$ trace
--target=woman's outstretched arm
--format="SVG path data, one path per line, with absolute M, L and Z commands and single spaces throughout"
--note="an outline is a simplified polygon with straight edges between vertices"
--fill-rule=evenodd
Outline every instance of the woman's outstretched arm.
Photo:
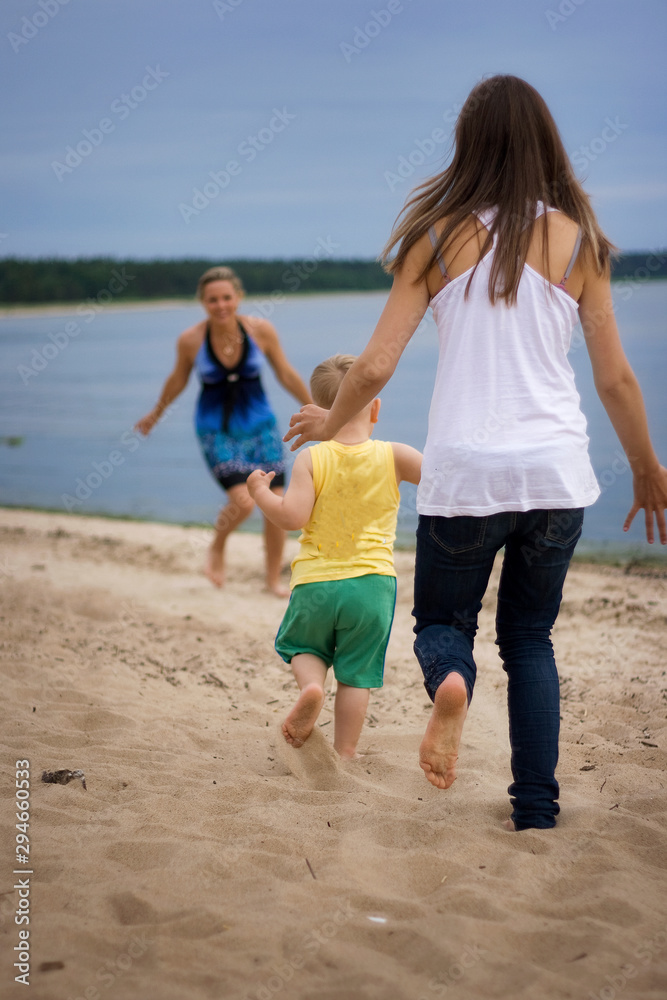
M 269 362 L 280 384 L 303 405 L 311 402 L 310 392 L 299 374 L 288 360 L 274 326 L 266 320 L 257 320 L 248 328 Z M 247 323 L 248 318 L 244 317 Z
M 657 524 L 661 544 L 667 544 L 667 529 L 664 510 L 667 506 L 667 470 L 661 466 L 651 441 L 643 398 L 640 387 L 622 348 L 614 313 L 609 279 L 597 275 L 592 267 L 587 270 L 581 297 L 579 301 L 581 321 L 592 366 L 596 389 L 627 456 L 632 471 L 634 500 L 623 526 L 624 531 L 628 530 L 639 509 L 644 509 L 646 536 L 650 544 L 654 541 L 654 519 Z
M 179 338 L 177 342 L 177 356 L 174 368 L 164 383 L 158 402 L 150 412 L 136 423 L 135 429 L 147 436 L 161 418 L 167 408 L 186 387 L 194 363 L 192 330 L 187 330 Z
M 401 270 L 396 274 L 389 297 L 370 341 L 343 379 L 331 409 L 327 411 L 313 404 L 303 407 L 299 413 L 292 416 L 285 441 L 292 440 L 292 451 L 309 441 L 329 440 L 351 419 L 373 400 L 390 379 L 404 350 L 424 315 L 430 297 L 424 280 L 415 283 L 421 268 L 422 248 L 417 244 L 409 254 Z

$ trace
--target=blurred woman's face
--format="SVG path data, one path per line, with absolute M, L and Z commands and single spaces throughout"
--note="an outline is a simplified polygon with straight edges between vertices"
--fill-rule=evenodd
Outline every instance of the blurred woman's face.
M 242 298 L 229 280 L 220 280 L 210 282 L 205 285 L 201 301 L 210 319 L 220 322 L 230 319 L 235 313 Z

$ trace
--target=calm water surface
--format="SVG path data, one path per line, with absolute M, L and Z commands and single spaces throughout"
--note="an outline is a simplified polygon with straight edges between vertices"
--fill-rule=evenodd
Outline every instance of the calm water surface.
M 153 406 L 163 381 L 172 367 L 177 334 L 203 316 L 199 305 L 104 310 L 93 317 L 90 310 L 67 314 L 0 318 L 0 348 L 2 355 L 0 418 L 0 503 L 66 510 L 65 494 L 75 499 L 77 486 L 88 478 L 90 495 L 72 507 L 75 513 L 105 513 L 176 522 L 212 522 L 223 497 L 200 456 L 192 420 L 197 391 L 195 378 L 148 440 L 133 434 L 133 424 Z M 336 351 L 358 353 L 369 337 L 386 300 L 385 292 L 292 298 L 276 306 L 270 318 L 276 324 L 288 357 L 307 380 L 313 366 Z M 570 356 L 589 427 L 591 457 L 604 494 L 587 512 L 582 547 L 613 548 L 629 544 L 637 551 L 653 551 L 642 539 L 641 514 L 627 537 L 620 528 L 631 501 L 631 480 L 617 440 L 594 390 L 587 353 L 581 336 L 575 336 Z M 616 295 L 617 315 L 624 345 L 644 392 L 654 443 L 667 464 L 667 422 L 665 418 L 665 355 L 664 318 L 667 311 L 667 282 L 656 282 Z M 383 391 L 378 436 L 423 447 L 437 355 L 436 332 L 429 314 L 409 345 L 390 384 Z M 286 428 L 296 405 L 267 370 L 264 381 L 281 425 Z M 415 487 L 403 487 L 399 529 L 405 536 L 413 531 L 416 520 L 414 508 Z M 247 299 L 245 312 L 261 314 L 262 300 Z

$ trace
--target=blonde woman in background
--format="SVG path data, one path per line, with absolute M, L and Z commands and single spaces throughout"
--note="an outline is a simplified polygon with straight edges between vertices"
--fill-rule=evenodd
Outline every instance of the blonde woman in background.
M 166 409 L 186 387 L 193 367 L 200 379 L 201 389 L 196 408 L 196 431 L 204 457 L 212 474 L 227 494 L 227 503 L 219 512 L 205 570 L 207 576 L 216 587 L 224 585 L 224 547 L 229 534 L 248 518 L 254 507 L 245 484 L 248 476 L 255 469 L 276 472 L 271 489 L 282 495 L 285 479 L 282 443 L 273 412 L 262 385 L 260 374 L 264 359 L 268 361 L 281 385 L 301 403 L 309 403 L 311 397 L 302 379 L 286 358 L 275 328 L 267 320 L 237 314 L 243 295 L 242 284 L 234 271 L 227 267 L 216 267 L 207 271 L 198 282 L 198 296 L 208 317 L 182 333 L 178 339 L 176 365 L 165 382 L 156 406 L 135 425 L 142 434 L 148 435 Z M 267 588 L 279 597 L 289 593 L 280 580 L 285 532 L 265 518 L 264 525 Z

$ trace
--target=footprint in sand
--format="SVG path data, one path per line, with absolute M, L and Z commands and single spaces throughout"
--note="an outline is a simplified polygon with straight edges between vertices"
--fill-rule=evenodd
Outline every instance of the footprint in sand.
M 286 743 L 281 728 L 277 726 L 276 735 L 276 749 L 282 764 L 307 787 L 319 790 L 345 790 L 353 787 L 354 782 L 345 772 L 345 768 L 333 747 L 327 740 L 322 732 L 316 727 L 302 747 L 297 749 Z

